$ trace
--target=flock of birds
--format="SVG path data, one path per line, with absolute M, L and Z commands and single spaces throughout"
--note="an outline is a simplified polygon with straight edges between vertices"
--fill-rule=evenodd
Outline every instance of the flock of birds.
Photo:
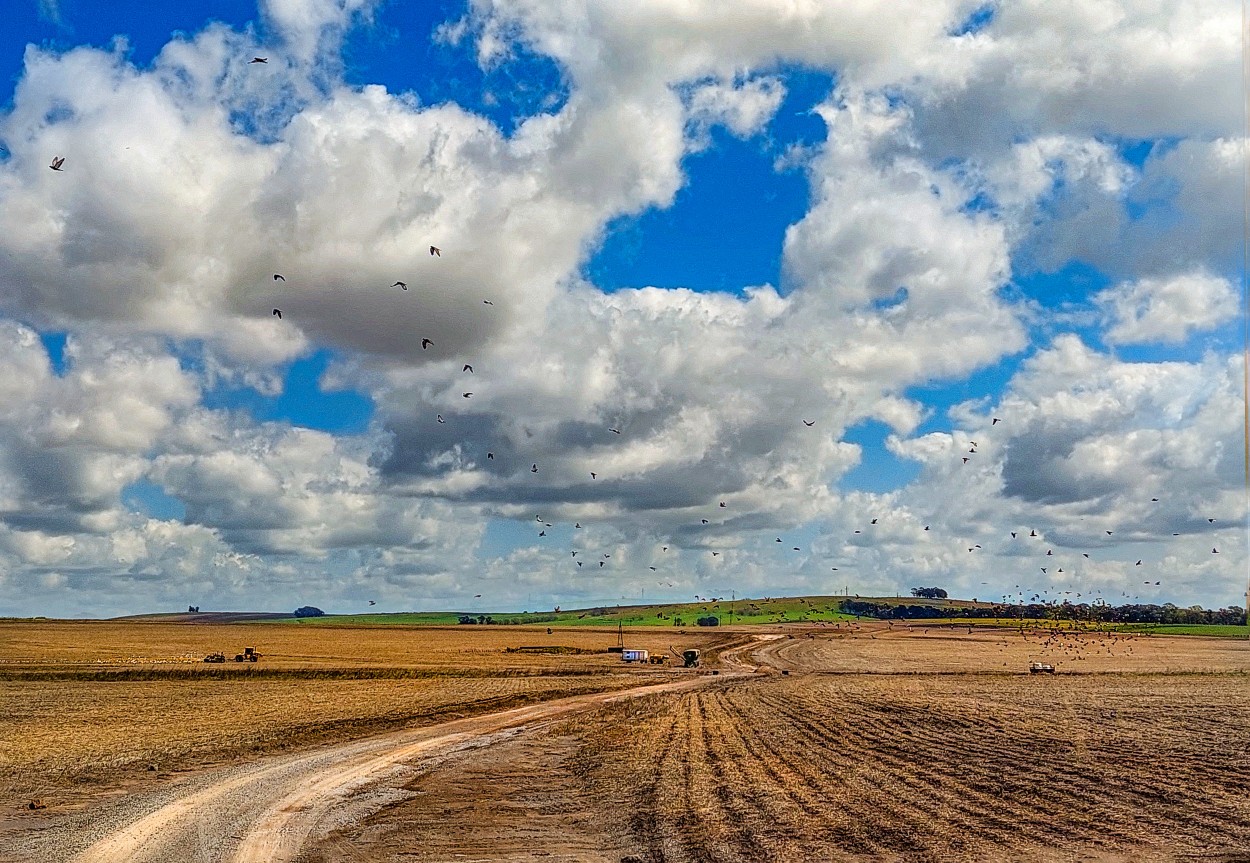
M 968 441 L 969 447 L 966 454 L 961 455 L 961 463 L 966 466 L 977 453 L 979 444 L 975 441 Z M 1038 565 L 1042 575 L 1065 575 L 1066 571 L 1064 567 Z M 66 158 L 58 154 L 53 158 L 49 167 L 52 171 L 63 172 Z M 535 517 L 542 527 L 537 534 L 539 538 L 547 538 L 546 528 L 554 528 L 554 523 L 545 521 L 540 515 Z M 420 343 L 423 352 L 435 346 L 434 340 L 423 336 Z M 1049 596 L 1049 592 L 1053 587 L 1059 595 L 1056 585 L 1052 584 L 1034 595 L 1032 599 L 1037 600 L 1042 596 Z M 1017 598 L 1023 605 L 1024 591 L 1017 594 L 1003 594 L 1002 599 L 1007 602 Z M 430 244 L 428 250 L 431 257 L 442 257 L 442 248 Z M 867 528 L 856 528 L 853 533 L 858 535 L 878 524 L 879 518 L 872 518 Z M 248 65 L 268 64 L 268 57 L 253 56 Z M 408 291 L 408 283 L 398 278 L 390 287 Z M 610 553 L 604 553 L 596 561 L 599 568 L 603 568 L 611 557 Z M 576 560 L 579 550 L 573 550 L 571 555 L 578 568 L 583 567 L 585 560 Z M 283 319 L 283 311 L 275 306 L 271 313 L 274 318 Z M 474 373 L 473 364 L 465 362 L 462 368 L 463 373 Z M 812 428 L 817 424 L 815 420 L 802 419 L 803 427 Z M 280 273 L 273 273 L 273 281 L 286 283 L 286 278 Z M 967 547 L 969 554 L 983 549 L 980 543 Z M 1042 539 L 1034 528 L 1030 530 L 1027 539 Z M 607 433 L 622 436 L 621 428 L 609 427 Z M 1021 531 L 1010 531 L 1010 539 L 1014 541 L 1020 538 Z M 1054 558 L 1053 548 L 1047 548 L 1042 558 Z M 709 549 L 710 557 L 717 558 L 721 556 L 721 550 Z M 655 583 L 659 586 L 675 587 L 674 583 L 661 580 Z M 533 462 L 528 470 L 532 473 L 539 473 L 538 463 Z M 711 525 L 711 518 L 703 516 L 700 520 L 702 526 Z M 718 501 L 717 510 L 728 509 L 727 501 Z M 996 426 L 1004 420 L 998 417 L 992 417 L 990 426 Z M 462 393 L 462 399 L 471 399 L 474 394 L 471 390 Z M 495 452 L 486 451 L 486 460 L 495 460 Z M 441 413 L 436 415 L 436 422 L 442 424 L 446 420 Z M 598 471 L 590 471 L 591 480 L 599 479 Z M 493 301 L 483 298 L 483 305 L 494 306 Z M 796 545 L 791 547 L 793 552 L 801 552 L 802 548 Z M 582 529 L 582 523 L 576 522 L 573 528 Z M 1083 551 L 1082 557 L 1089 560 L 1090 554 Z M 839 566 L 832 566 L 830 571 L 839 572 Z M 777 536 L 775 543 L 783 544 L 782 538 Z M 1211 554 L 1218 554 L 1218 548 L 1212 547 Z M 1155 580 L 1152 585 L 1161 586 L 1161 580 Z M 649 566 L 649 571 L 656 572 L 658 567 Z M 664 545 L 661 552 L 667 552 L 670 546 Z M 1144 561 L 1138 560 L 1134 566 L 1142 566 Z M 1147 579 L 1142 584 L 1150 586 L 1151 580 Z M 930 525 L 924 525 L 924 531 L 930 531 Z M 1114 532 L 1106 529 L 1106 535 L 1111 536 Z M 1072 595 L 1070 591 L 1062 591 L 1063 595 Z M 1215 518 L 1209 518 L 1208 523 L 1214 523 Z M 375 605 L 375 601 L 369 600 L 369 606 Z M 1152 502 L 1158 502 L 1159 498 L 1151 498 Z M 473 598 L 481 598 L 480 593 Z M 1077 597 L 1083 596 L 1079 591 Z M 696 595 L 697 600 L 703 598 Z M 1128 596 L 1126 591 L 1122 596 Z

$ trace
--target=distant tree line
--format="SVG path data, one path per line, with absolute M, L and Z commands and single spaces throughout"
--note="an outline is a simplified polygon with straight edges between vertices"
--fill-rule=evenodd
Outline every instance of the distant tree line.
M 995 604 L 991 606 L 967 607 L 891 604 L 845 599 L 839 607 L 842 612 L 859 616 L 886 619 L 994 618 L 999 619 L 1021 618 L 1087 621 L 1103 623 L 1194 624 L 1246 625 L 1245 609 L 1234 606 L 1215 610 L 1194 606 L 1184 608 L 1171 604 L 1130 604 L 1115 606 L 1102 604 L 1070 603 Z
M 933 599 L 944 599 L 948 598 L 948 594 L 944 589 L 937 587 L 918 587 L 911 589 L 911 593 L 914 597 Z

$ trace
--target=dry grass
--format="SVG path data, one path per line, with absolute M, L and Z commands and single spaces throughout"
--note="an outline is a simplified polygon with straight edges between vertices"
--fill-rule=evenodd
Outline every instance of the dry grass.
M 278 624 L 214 626 L 136 622 L 40 622 L 0 622 L 0 740 L 0 809 L 40 796 L 63 805 L 133 780 L 291 747 L 347 738 L 576 693 L 620 688 L 646 682 L 656 668 L 623 666 L 618 655 L 602 652 L 617 642 L 615 631 L 558 631 L 549 637 L 544 628 L 312 628 Z M 667 644 L 709 646 L 709 638 L 663 631 L 631 634 L 629 643 L 658 650 Z M 204 654 L 219 650 L 231 655 L 252 645 L 264 655 L 259 663 L 203 664 Z M 506 652 L 508 648 L 537 645 L 570 647 L 567 653 Z
M 834 630 L 830 628 L 792 632 L 757 651 L 758 661 L 780 669 L 872 674 L 993 673 L 1015 674 L 1026 670 L 1031 660 L 1054 664 L 1059 673 L 1135 673 L 1224 672 L 1250 669 L 1250 648 L 1244 640 L 1170 637 L 1129 633 L 1048 632 L 1037 629 L 974 627 L 916 623 L 911 625 L 871 622 L 858 629 Z
M 496 627 L 310 626 L 276 623 L 216 625 L 113 621 L 0 621 L 0 674 L 39 670 L 148 668 L 181 666 L 210 671 L 201 661 L 206 654 L 221 651 L 232 657 L 250 645 L 263 654 L 260 667 L 286 670 L 336 668 L 400 668 L 460 674 L 464 669 L 519 672 L 617 671 L 621 663 L 617 655 L 603 652 L 618 641 L 616 629 L 556 629 L 549 635 L 544 627 Z M 693 629 L 687 633 L 662 629 L 638 629 L 626 633 L 626 644 L 659 652 L 671 644 L 680 651 L 686 647 L 706 647 L 724 637 Z M 565 646 L 591 652 L 572 655 L 505 653 L 506 649 L 523 646 Z
M 916 677 L 816 676 L 757 678 L 688 694 L 608 706 L 580 729 L 585 743 L 578 761 L 587 793 L 599 797 L 604 811 L 631 812 L 622 827 L 648 861 L 949 860 L 1194 859 L 1222 859 L 1250 844 L 1250 676 L 1231 675 L 963 676 Z

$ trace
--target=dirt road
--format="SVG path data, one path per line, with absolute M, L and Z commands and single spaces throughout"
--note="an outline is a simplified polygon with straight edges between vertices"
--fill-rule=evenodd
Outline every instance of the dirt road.
M 638 696 L 697 687 L 717 677 L 681 675 L 678 679 L 620 692 L 581 695 L 291 755 L 267 758 L 254 763 L 210 771 L 152 792 L 134 795 L 49 824 L 45 828 L 0 837 L 0 860 L 52 863 L 137 863 L 174 860 L 213 863 L 275 863 L 294 860 L 306 843 L 405 796 L 401 785 L 412 776 L 465 751 L 486 746 L 599 705 Z

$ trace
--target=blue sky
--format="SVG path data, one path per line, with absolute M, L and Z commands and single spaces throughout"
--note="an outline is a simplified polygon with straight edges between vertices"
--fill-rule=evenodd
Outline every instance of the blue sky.
M 8 2 L 0 48 L 8 83 L 0 126 L 1 275 L 15 408 L 0 418 L 1 613 L 119 613 L 168 607 L 313 604 L 349 612 L 368 594 L 383 608 L 450 607 L 481 592 L 485 609 L 653 594 L 823 592 L 834 571 L 863 593 L 897 593 L 919 578 L 968 594 L 1038 576 L 1009 537 L 1011 526 L 1036 525 L 1077 558 L 1110 528 L 1124 546 L 1098 542 L 1086 589 L 1125 593 L 1143 556 L 1160 576 L 1149 600 L 1239 604 L 1245 560 L 1240 455 L 1241 262 L 1229 145 L 1240 122 L 1220 99 L 1237 76 L 1237 46 L 1211 40 L 1210 20 L 1237 10 L 1214 0 L 1198 15 L 1168 19 L 1126 0 L 1118 24 L 1078 22 L 1079 13 L 955 2 L 924 5 L 901 17 L 834 3 L 789 17 L 747 7 L 719 22 L 702 7 L 426 3 L 312 0 L 148 5 Z M 1205 59 L 1163 87 L 1173 56 L 1133 54 L 1134 33 L 1155 30 Z M 1122 72 L 1068 86 L 1060 69 L 1123 50 Z M 591 577 L 571 566 L 573 550 L 612 555 Z M 1142 508 L 1146 488 L 1171 490 L 1160 508 Z M 1046 34 L 1072 31 L 1059 63 Z M 530 528 L 536 506 L 553 526 L 543 538 Z M 862 532 L 869 510 L 890 530 Z M 778 534 L 803 553 L 777 557 Z

